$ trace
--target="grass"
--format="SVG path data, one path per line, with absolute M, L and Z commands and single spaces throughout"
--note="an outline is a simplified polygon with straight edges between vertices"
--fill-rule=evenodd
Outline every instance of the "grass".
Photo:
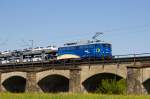
M 150 99 L 150 96 L 147 95 L 147 96 L 138 95 L 140 96 L 131 95 L 108 95 L 92 94 L 70 94 L 66 93 L 52 94 L 48 94 L 36 93 L 28 94 L 30 93 L 20 94 L 4 93 L 0 93 L 0 99 Z

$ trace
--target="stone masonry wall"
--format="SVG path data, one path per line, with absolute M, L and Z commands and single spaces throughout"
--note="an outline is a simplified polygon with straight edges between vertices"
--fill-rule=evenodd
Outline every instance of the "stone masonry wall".
M 81 91 L 80 88 L 81 90 L 80 86 L 81 87 L 80 83 L 81 77 L 80 78 L 81 74 L 79 69 L 72 69 L 70 70 L 70 74 L 69 87 L 69 92 L 73 92 L 77 93 Z
M 128 68 L 127 71 L 127 94 L 138 94 L 136 95 L 141 94 L 142 94 L 142 85 L 140 79 L 141 75 L 140 70 L 140 68 Z
M 28 72 L 27 75 L 26 90 L 26 92 L 39 92 L 40 91 L 40 87 L 39 89 L 38 86 L 36 82 L 36 72 Z

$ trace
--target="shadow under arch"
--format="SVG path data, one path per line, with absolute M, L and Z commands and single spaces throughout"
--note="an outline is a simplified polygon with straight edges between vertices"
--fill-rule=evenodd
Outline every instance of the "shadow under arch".
M 41 88 L 43 92 L 51 93 L 64 92 L 68 92 L 69 90 L 69 79 L 65 77 L 60 75 L 54 74 L 55 75 L 51 75 L 47 76 L 38 82 L 39 87 Z
M 10 77 L 3 82 L 2 84 L 6 90 L 7 91 L 14 93 L 21 93 L 25 92 L 26 83 L 26 79 L 20 76 L 14 76 Z
M 150 79 L 149 79 L 144 82 L 143 83 L 144 88 L 145 88 L 147 93 L 150 94 Z
M 101 85 L 102 81 L 102 80 L 107 79 L 115 79 L 117 81 L 122 80 L 120 79 L 124 79 L 123 78 L 117 75 L 110 73 L 101 73 L 94 75 L 85 80 L 82 84 L 84 88 L 87 92 L 95 92 L 100 85 Z

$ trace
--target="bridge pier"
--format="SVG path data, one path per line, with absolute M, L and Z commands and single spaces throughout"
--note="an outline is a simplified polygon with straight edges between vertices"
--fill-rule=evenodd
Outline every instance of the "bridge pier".
M 1 77 L 2 73 L 0 70 L 0 92 L 6 92 L 6 90 L 3 85 L 2 82 L 2 75 Z
M 81 90 L 80 86 L 81 88 L 80 80 L 81 82 L 81 76 L 80 78 L 81 74 L 81 73 L 80 69 L 76 68 L 72 68 L 74 69 L 70 69 L 70 74 L 69 87 L 69 92 L 76 93 L 77 93 L 81 92 L 80 88 Z
M 39 92 L 40 90 L 36 82 L 36 72 L 32 72 L 34 71 L 30 72 L 27 72 L 26 85 L 26 92 Z
M 2 84 L 1 79 L 2 78 L 1 75 L 1 71 L 0 73 L 0 92 L 3 92 Z
M 143 77 L 143 70 L 142 72 L 143 67 L 141 66 L 128 66 L 127 69 L 127 94 L 137 94 L 135 95 L 143 94 L 147 94 L 147 93 L 143 87 L 142 81 Z

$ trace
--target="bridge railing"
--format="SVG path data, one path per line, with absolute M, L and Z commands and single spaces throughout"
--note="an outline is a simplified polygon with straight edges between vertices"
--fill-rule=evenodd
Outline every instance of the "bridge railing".
M 143 57 L 150 56 L 150 53 L 140 53 L 138 54 L 130 54 L 118 55 L 113 55 L 115 59 L 116 58 L 130 58 L 133 57 L 131 58 L 136 57 Z
M 49 66 L 53 67 L 58 66 L 71 66 L 83 64 L 90 64 L 88 65 L 92 64 L 107 63 L 113 63 L 128 62 L 146 61 L 150 61 L 150 53 L 142 53 L 140 54 L 135 54 L 119 55 L 115 55 L 114 54 L 113 59 L 103 59 L 105 58 L 100 59 L 96 60 L 98 59 L 90 59 L 90 58 L 86 60 L 71 60 L 70 62 L 63 60 L 64 61 L 50 60 L 44 60 L 36 62 L 33 61 L 29 62 L 16 62 L 5 64 L 0 64 L 0 67 L 4 67 L 5 69 L 5 65 L 7 67 L 11 66 L 13 68 L 26 67 L 30 66 L 28 67 L 45 67 Z

